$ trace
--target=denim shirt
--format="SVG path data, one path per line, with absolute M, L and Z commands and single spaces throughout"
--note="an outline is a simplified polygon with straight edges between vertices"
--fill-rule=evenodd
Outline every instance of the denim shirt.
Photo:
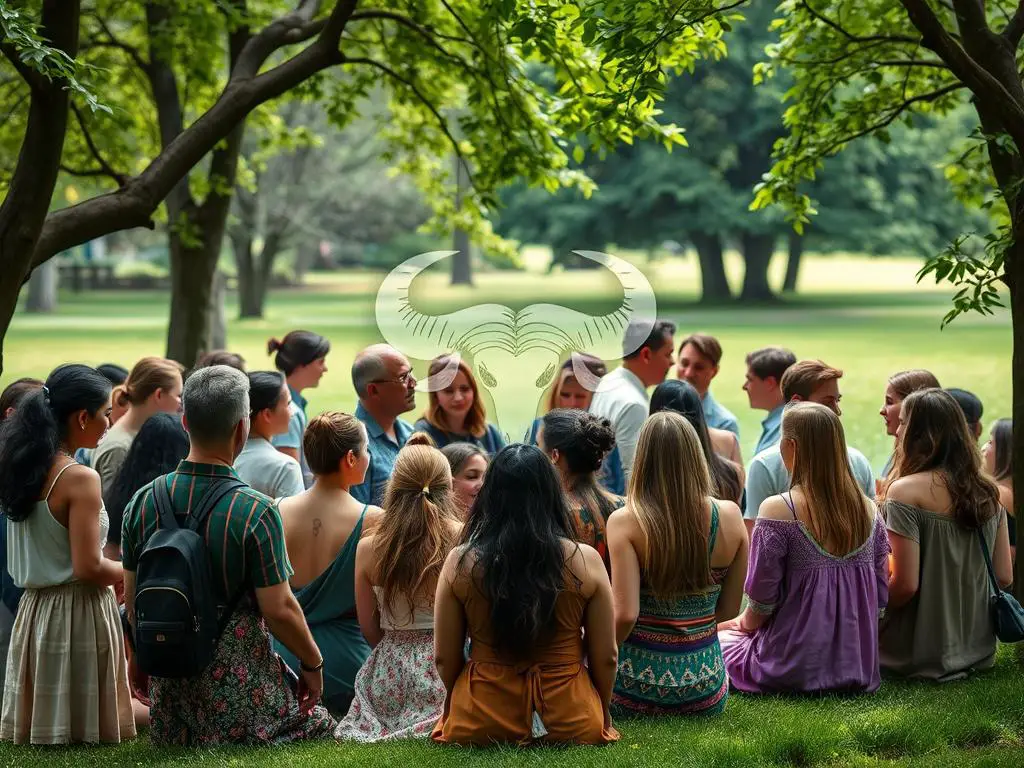
M 394 430 L 398 443 L 393 442 L 360 402 L 357 407 L 354 415 L 365 425 L 368 435 L 368 446 L 370 460 L 364 482 L 349 489 L 350 494 L 360 502 L 379 506 L 383 501 L 385 489 L 392 472 L 398 452 L 414 430 L 412 424 L 397 418 L 394 423 Z
M 734 414 L 716 401 L 709 389 L 703 398 L 702 403 L 702 408 L 706 422 L 709 427 L 729 431 L 739 437 L 739 429 L 738 422 Z
M 780 442 L 781 436 L 781 422 L 785 405 L 780 405 L 770 411 L 767 416 L 762 422 L 762 433 L 754 451 L 755 456 L 765 450 Z

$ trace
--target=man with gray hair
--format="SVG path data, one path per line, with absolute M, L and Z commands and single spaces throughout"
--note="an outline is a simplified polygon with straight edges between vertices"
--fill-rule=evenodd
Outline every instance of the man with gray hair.
M 376 344 L 365 349 L 358 354 L 352 366 L 352 381 L 359 400 L 355 415 L 366 426 L 370 459 L 364 482 L 350 489 L 350 494 L 359 501 L 367 504 L 380 505 L 398 453 L 414 430 L 412 425 L 397 417 L 415 408 L 415 380 L 409 360 L 399 351 L 387 344 Z
M 184 743 L 193 747 L 232 743 L 271 743 L 329 736 L 335 723 L 325 708 L 317 704 L 323 689 L 323 660 L 288 581 L 293 572 L 287 556 L 281 517 L 269 498 L 243 484 L 218 499 L 197 531 L 203 536 L 210 567 L 211 599 L 219 609 L 222 631 L 211 664 L 193 678 L 150 678 L 152 737 L 153 744 Z M 240 482 L 231 466 L 247 440 L 249 429 L 249 382 L 246 374 L 225 365 L 215 365 L 195 371 L 185 383 L 183 393 L 183 424 L 190 437 L 190 452 L 174 471 L 139 489 L 124 513 L 122 539 L 126 614 L 130 625 L 135 628 L 136 571 L 146 543 L 162 526 L 154 495 L 158 482 L 167 488 L 176 524 L 182 527 L 199 508 L 208 488 L 225 478 Z M 270 632 L 300 660 L 298 686 L 289 686 L 273 650 Z

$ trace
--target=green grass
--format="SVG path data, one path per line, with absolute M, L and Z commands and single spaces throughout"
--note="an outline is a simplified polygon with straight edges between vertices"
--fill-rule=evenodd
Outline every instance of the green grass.
M 801 294 L 777 306 L 704 307 L 694 302 L 698 284 L 694 261 L 639 262 L 656 288 L 660 313 L 678 321 L 681 336 L 699 329 L 717 334 L 725 349 L 722 369 L 712 388 L 717 398 L 739 417 L 744 455 L 749 459 L 764 413 L 750 410 L 742 386 L 747 351 L 770 344 L 788 345 L 800 358 L 819 357 L 846 370 L 842 381 L 844 422 L 849 442 L 863 451 L 878 469 L 892 448 L 877 412 L 889 374 L 912 366 L 932 369 L 945 386 L 960 386 L 976 392 L 985 401 L 986 421 L 1010 414 L 1010 324 L 1006 312 L 990 318 L 969 315 L 940 331 L 940 321 L 949 305 L 949 292 L 914 284 L 919 261 L 849 257 L 808 258 L 801 279 Z M 4 382 L 23 375 L 43 376 L 61 361 L 76 360 L 93 364 L 111 360 L 129 366 L 136 358 L 164 350 L 168 305 L 167 296 L 157 293 L 64 294 L 58 313 L 48 316 L 17 314 L 5 343 Z M 351 272 L 314 278 L 306 288 L 276 291 L 271 295 L 265 319 L 238 321 L 235 301 L 229 301 L 229 347 L 245 356 L 252 371 L 272 366 L 265 350 L 266 338 L 305 326 L 331 337 L 333 349 L 321 388 L 307 392 L 312 413 L 329 408 L 352 409 L 355 401 L 347 370 L 356 350 L 379 339 L 372 305 L 381 274 Z M 476 289 L 449 287 L 443 271 L 433 270 L 414 283 L 413 301 L 426 311 L 445 311 L 477 303 L 498 302 L 517 308 L 538 302 L 561 303 L 584 311 L 605 312 L 618 304 L 617 284 L 605 271 L 547 275 L 537 271 L 481 274 Z M 738 280 L 738 263 L 730 258 L 730 273 Z M 425 372 L 426 361 L 414 361 L 418 374 Z M 772 269 L 785 267 L 780 258 Z
M 119 747 L 55 750 L 0 747 L 0 765 L 26 767 L 60 764 L 83 766 L 241 765 L 274 768 L 292 766 L 429 764 L 439 766 L 563 765 L 712 766 L 754 765 L 905 766 L 1020 766 L 1024 761 L 1024 673 L 1004 648 L 994 671 L 971 681 L 943 686 L 885 683 L 876 696 L 844 699 L 791 699 L 732 696 L 724 716 L 714 719 L 627 720 L 617 723 L 623 740 L 608 748 L 470 750 L 438 747 L 425 742 L 363 747 L 326 743 L 257 750 L 183 751 L 151 748 L 144 738 Z M 742 387 L 745 352 L 772 343 L 788 345 L 801 357 L 818 357 L 845 369 L 842 404 L 848 439 L 880 467 L 892 445 L 877 414 L 888 375 L 911 366 L 931 368 L 945 385 L 968 387 L 984 399 L 987 421 L 1010 413 L 1010 323 L 1005 312 L 993 318 L 965 317 L 941 332 L 938 325 L 949 304 L 949 291 L 914 284 L 915 260 L 844 257 L 808 258 L 801 280 L 801 295 L 776 306 L 706 308 L 694 303 L 698 284 L 694 261 L 639 262 L 656 287 L 660 313 L 678 321 L 681 335 L 700 329 L 717 334 L 726 350 L 721 372 L 713 387 L 716 397 L 739 416 L 745 455 L 749 457 L 763 413 L 749 410 Z M 60 311 L 52 316 L 17 315 L 6 340 L 4 382 L 21 375 L 43 375 L 62 361 L 132 363 L 136 358 L 164 350 L 168 297 L 154 293 L 62 294 Z M 331 337 L 333 349 L 321 388 L 310 392 L 310 411 L 354 407 L 347 367 L 357 349 L 378 339 L 372 303 L 382 275 L 353 272 L 313 278 L 305 289 L 273 292 L 265 319 L 230 322 L 229 347 L 245 355 L 252 370 L 270 366 L 265 339 L 305 326 Z M 443 272 L 432 272 L 415 283 L 412 300 L 427 312 L 492 301 L 518 308 L 534 302 L 558 303 L 598 313 L 617 305 L 616 285 L 606 272 L 542 275 L 543 252 L 529 251 L 530 272 L 479 274 L 476 289 L 448 287 Z M 729 255 L 728 270 L 736 286 L 742 272 L 736 255 Z M 778 259 L 772 268 L 777 283 L 784 264 Z M 420 374 L 426 361 L 414 361 Z
M 703 768 L 742 766 L 1021 766 L 1024 743 L 1024 672 L 1007 647 L 1002 649 L 995 669 L 972 680 L 944 685 L 885 682 L 877 694 L 859 697 L 797 698 L 732 696 L 723 715 L 713 718 L 628 719 L 616 722 L 622 741 L 608 747 L 476 748 L 443 747 L 424 741 L 377 745 L 314 743 L 272 748 L 236 748 L 212 750 L 188 750 L 151 747 L 145 737 L 117 747 L 29 748 L 0 745 L 0 765 L 28 768 L 65 764 L 111 768 L 118 766 L 249 766 L 256 768 L 339 766 L 370 768 L 397 765 L 426 765 L 457 768 L 506 766 L 699 766 Z

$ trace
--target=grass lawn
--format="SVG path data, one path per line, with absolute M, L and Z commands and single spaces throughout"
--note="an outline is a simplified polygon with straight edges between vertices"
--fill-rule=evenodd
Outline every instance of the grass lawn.
M 118 747 L 29 748 L 0 745 L 0 765 L 23 768 L 63 765 L 103 768 L 123 766 L 250 766 L 257 768 L 340 766 L 367 768 L 401 765 L 459 766 L 596 766 L 764 766 L 1000 766 L 1019 768 L 1024 760 L 1024 673 L 1008 648 L 1002 648 L 996 669 L 975 679 L 946 685 L 885 683 L 876 695 L 852 698 L 795 699 L 732 696 L 723 715 L 716 718 L 630 719 L 615 723 L 623 736 L 617 744 L 601 748 L 588 747 L 515 749 L 508 747 L 477 749 L 438 746 L 426 741 L 361 746 L 331 742 L 258 749 L 181 750 L 150 747 L 145 737 Z
M 655 287 L 661 314 L 678 322 L 681 336 L 700 329 L 717 335 L 725 348 L 721 371 L 712 388 L 717 398 L 739 417 L 744 454 L 748 459 L 759 436 L 763 412 L 750 410 L 742 386 L 747 351 L 771 344 L 786 345 L 802 358 L 819 357 L 847 371 L 842 381 L 844 422 L 849 442 L 864 452 L 878 470 L 892 447 L 877 413 L 889 374 L 910 367 L 929 367 L 945 386 L 960 386 L 976 392 L 984 401 L 986 421 L 1010 414 L 1011 335 L 1008 313 L 989 318 L 968 315 L 940 332 L 940 319 L 948 308 L 949 292 L 915 284 L 914 274 L 920 263 L 913 260 L 852 257 L 806 258 L 799 296 L 778 306 L 706 308 L 694 303 L 698 282 L 694 261 L 674 260 L 641 265 Z M 118 362 L 128 367 L 143 354 L 163 354 L 169 300 L 160 293 L 85 293 L 76 295 L 64 292 L 56 315 L 17 314 L 5 342 L 4 382 L 23 375 L 43 376 L 61 361 Z M 265 319 L 239 321 L 233 298 L 229 305 L 229 347 L 246 357 L 251 371 L 272 366 L 264 345 L 269 337 L 301 326 L 323 333 L 333 341 L 328 373 L 318 389 L 307 391 L 310 414 L 329 408 L 352 409 L 355 401 L 347 369 L 357 349 L 379 339 L 372 308 L 381 274 L 351 272 L 314 278 L 307 288 L 275 291 L 269 300 Z M 621 294 L 613 277 L 605 271 L 546 275 L 538 271 L 479 274 L 476 288 L 449 288 L 443 269 L 424 274 L 413 284 L 413 303 L 428 313 L 496 301 L 517 309 L 536 302 L 558 303 L 594 313 L 613 310 Z M 413 361 L 418 374 L 425 373 L 427 361 Z M 729 265 L 733 278 L 739 277 L 735 259 Z M 427 398 L 420 394 L 420 408 L 409 416 L 418 416 Z
M 996 670 L 971 681 L 943 686 L 886 683 L 877 695 L 862 698 L 809 700 L 732 697 L 724 716 L 714 719 L 618 722 L 623 740 L 609 748 L 468 750 L 413 743 L 365 747 L 329 743 L 260 750 L 185 751 L 152 749 L 144 739 L 115 748 L 40 750 L 0 746 L 0 765 L 26 767 L 68 764 L 79 766 L 245 765 L 249 766 L 394 765 L 613 765 L 662 766 L 806 765 L 1024 766 L 1024 672 L 1003 648 Z M 913 259 L 807 258 L 798 297 L 777 306 L 705 308 L 694 303 L 698 282 L 693 259 L 640 264 L 656 287 L 660 313 L 678 321 L 681 334 L 701 330 L 717 334 L 726 350 L 721 372 L 713 387 L 716 397 L 739 416 L 745 455 L 749 458 L 764 413 L 751 411 L 741 389 L 746 352 L 770 344 L 788 345 L 800 357 L 819 357 L 844 369 L 842 408 L 848 437 L 879 468 L 892 447 L 878 415 L 886 379 L 892 372 L 912 367 L 929 367 L 944 385 L 969 388 L 984 399 L 986 421 L 1010 414 L 1010 323 L 1005 312 L 993 318 L 964 317 L 942 332 L 939 322 L 948 307 L 949 291 L 915 285 Z M 6 340 L 4 382 L 23 375 L 42 376 L 63 361 L 131 363 L 142 355 L 163 353 L 168 307 L 167 296 L 152 293 L 62 294 L 60 310 L 52 316 L 17 315 Z M 353 272 L 314 278 L 305 289 L 273 292 L 265 319 L 230 322 L 230 348 L 246 356 L 251 370 L 271 366 L 265 348 L 267 338 L 297 327 L 311 328 L 332 338 L 329 371 L 319 389 L 309 392 L 310 412 L 355 406 L 347 368 L 356 350 L 378 338 L 372 303 L 382 275 Z M 476 289 L 448 287 L 443 271 L 427 274 L 414 283 L 413 300 L 422 310 L 434 312 L 484 302 L 501 302 L 517 309 L 535 302 L 559 303 L 597 313 L 617 306 L 616 283 L 604 272 L 545 275 L 535 268 L 529 272 L 481 274 Z M 728 269 L 736 285 L 739 263 L 731 256 Z M 414 361 L 420 374 L 427 361 Z

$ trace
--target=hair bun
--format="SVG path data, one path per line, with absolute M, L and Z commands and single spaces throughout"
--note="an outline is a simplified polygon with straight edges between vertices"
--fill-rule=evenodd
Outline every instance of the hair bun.
M 594 471 L 600 468 L 606 455 L 615 447 L 615 434 L 609 419 L 593 417 L 583 420 L 581 434 L 586 450 L 593 458 Z
M 436 447 L 434 440 L 426 433 L 418 430 L 410 435 L 405 444 L 407 446 L 419 446 Z
M 282 347 L 282 343 L 276 338 L 270 338 L 267 343 L 267 350 L 268 354 L 272 354 L 277 351 Z

